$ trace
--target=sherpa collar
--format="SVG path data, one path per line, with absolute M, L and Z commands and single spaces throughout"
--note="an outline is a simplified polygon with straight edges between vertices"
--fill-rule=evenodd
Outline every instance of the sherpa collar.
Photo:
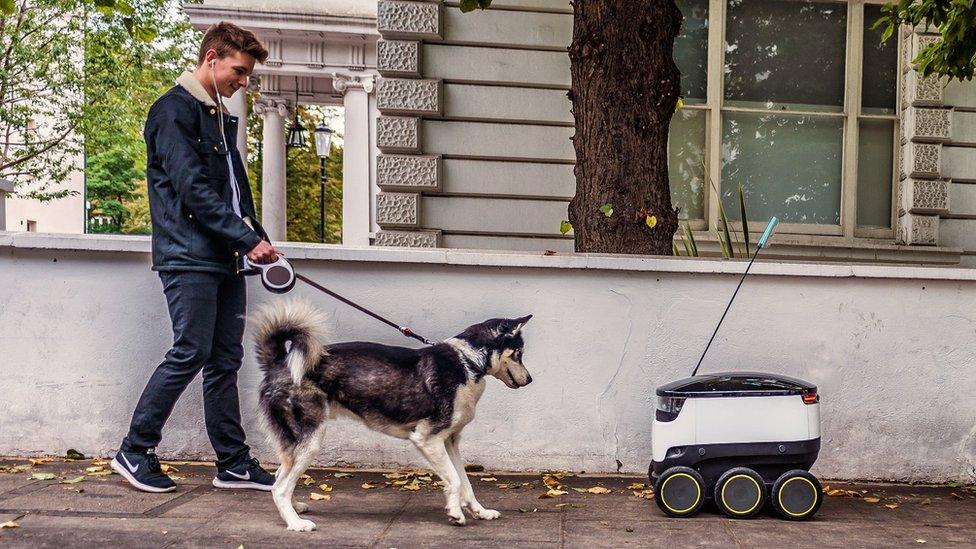
M 197 80 L 192 71 L 184 71 L 176 80 L 176 84 L 179 85 L 189 92 L 194 98 L 208 106 L 218 106 L 214 100 Z

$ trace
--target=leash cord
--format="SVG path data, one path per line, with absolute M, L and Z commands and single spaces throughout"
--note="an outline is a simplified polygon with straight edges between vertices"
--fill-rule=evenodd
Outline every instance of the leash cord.
M 415 333 L 408 327 L 404 326 L 400 326 L 393 322 L 324 287 L 303 275 L 296 272 L 295 277 L 300 280 L 324 293 L 398 330 L 402 335 L 416 339 L 428 345 L 434 345 L 434 343 L 421 335 Z

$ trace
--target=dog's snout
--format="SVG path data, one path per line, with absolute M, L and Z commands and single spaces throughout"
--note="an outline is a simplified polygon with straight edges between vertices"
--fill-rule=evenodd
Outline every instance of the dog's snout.
M 527 376 L 526 385 L 532 383 L 533 379 L 531 375 L 532 374 L 528 374 Z

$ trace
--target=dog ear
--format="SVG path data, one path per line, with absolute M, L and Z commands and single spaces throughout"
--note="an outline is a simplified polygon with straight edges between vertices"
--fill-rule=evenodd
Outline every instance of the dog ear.
M 520 318 L 510 320 L 506 327 L 507 328 L 505 336 L 509 337 L 514 337 L 518 335 L 521 331 L 524 326 L 532 317 L 532 315 L 528 315 Z

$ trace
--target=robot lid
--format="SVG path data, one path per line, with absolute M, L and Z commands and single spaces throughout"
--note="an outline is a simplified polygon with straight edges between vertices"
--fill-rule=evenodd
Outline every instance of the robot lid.
M 816 386 L 803 380 L 780 375 L 756 372 L 724 372 L 712 374 L 704 374 L 675 381 L 657 388 L 656 395 L 663 397 L 694 398 L 723 397 L 801 395 L 817 392 Z

